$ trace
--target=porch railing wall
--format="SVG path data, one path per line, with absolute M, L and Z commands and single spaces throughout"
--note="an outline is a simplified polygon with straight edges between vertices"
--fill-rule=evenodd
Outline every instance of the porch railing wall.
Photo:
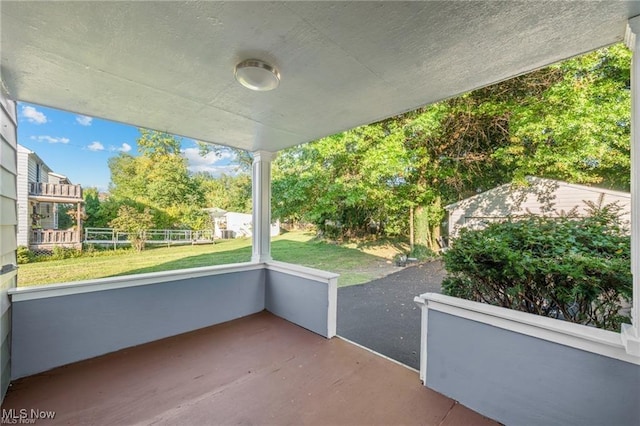
M 278 262 L 269 262 L 267 265 L 265 306 L 267 310 L 278 316 L 328 338 L 336 336 L 336 328 L 337 274 L 315 270 L 310 268 Z
M 239 269 L 233 266 L 210 271 L 197 268 L 189 272 L 145 274 L 98 280 L 88 283 L 58 285 L 22 289 L 20 296 L 12 295 L 13 308 L 12 371 L 13 379 L 48 370 L 55 367 L 101 355 L 122 349 L 224 322 L 262 311 L 264 307 L 264 271 L 259 264 L 259 269 L 249 267 Z
M 640 424 L 638 385 L 640 381 L 640 361 L 626 353 L 620 339 L 619 334 L 580 325 L 446 296 L 427 293 L 416 299 L 422 310 L 421 375 L 425 385 L 488 417 L 505 424 L 524 425 L 560 424 L 565 425 L 608 424 Z
M 246 316 L 266 309 L 283 318 L 326 337 L 335 335 L 337 275 L 279 262 L 267 263 L 247 263 L 142 274 L 81 282 L 14 289 L 10 291 L 13 309 L 12 360 L 11 374 L 13 379 L 42 372 L 59 366 Z

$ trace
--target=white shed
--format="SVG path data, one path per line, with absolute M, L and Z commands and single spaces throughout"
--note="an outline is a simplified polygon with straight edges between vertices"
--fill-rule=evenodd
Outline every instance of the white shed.
M 622 221 L 630 223 L 630 193 L 623 192 L 575 184 L 549 179 L 534 177 L 526 177 L 529 185 L 525 186 L 516 185 L 509 183 L 452 204 L 445 207 L 448 213 L 448 229 L 450 238 L 455 238 L 460 229 L 465 228 L 480 229 L 490 222 L 497 221 L 529 214 L 549 216 L 558 216 L 569 212 L 575 208 L 577 214 L 585 214 L 587 207 L 585 201 L 597 202 L 603 196 L 603 204 L 609 204 L 615 202 L 623 209 Z
M 233 212 L 227 212 L 224 216 L 226 219 L 226 229 L 232 231 L 233 231 L 233 238 L 248 237 L 252 237 L 252 215 L 250 214 Z M 273 237 L 280 234 L 280 224 L 278 219 L 277 221 L 271 224 L 270 236 Z
M 213 220 L 214 226 L 214 234 L 215 238 L 229 239 L 231 238 L 252 237 L 252 214 L 233 212 L 228 212 L 219 208 L 214 207 L 203 209 L 208 212 Z M 280 234 L 280 224 L 278 220 L 271 224 L 271 238 Z

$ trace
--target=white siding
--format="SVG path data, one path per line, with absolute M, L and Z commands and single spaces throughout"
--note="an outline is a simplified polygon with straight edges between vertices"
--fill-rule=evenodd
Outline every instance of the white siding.
M 584 201 L 598 202 L 599 198 L 603 195 L 603 204 L 609 204 L 615 202 L 622 208 L 624 213 L 622 220 L 630 224 L 630 194 L 547 179 L 535 178 L 528 178 L 530 185 L 526 187 L 518 187 L 507 184 L 470 198 L 466 199 L 447 207 L 449 211 L 449 237 L 455 237 L 461 228 L 467 227 L 474 228 L 482 227 L 486 223 L 503 218 L 529 214 L 555 216 L 567 213 L 574 209 L 580 215 L 585 214 L 588 208 Z
M 7 293 L 8 289 L 16 287 L 17 262 L 16 257 L 16 234 L 17 216 L 16 209 L 17 189 L 16 185 L 17 163 L 16 145 L 17 127 L 15 103 L 9 100 L 0 91 L 0 170 L 2 182 L 0 186 L 0 322 L 0 399 L 4 397 L 9 384 L 11 363 L 10 358 L 11 324 L 11 305 Z
M 28 173 L 27 178 L 28 178 L 28 182 L 37 182 L 39 177 L 37 171 L 37 160 L 30 155 L 28 157 L 28 170 L 27 168 Z
M 49 183 L 53 183 L 57 184 L 61 183 L 61 179 L 58 177 L 50 173 L 48 173 L 48 177 L 47 178 Z
M 232 212 L 225 213 L 227 230 L 235 231 L 236 238 L 243 237 L 250 237 L 252 234 L 252 215 L 248 214 Z
M 31 219 L 33 208 L 29 200 L 29 183 L 35 182 L 50 183 L 58 183 L 61 179 L 53 173 L 50 168 L 39 158 L 37 154 L 20 145 L 17 145 L 18 152 L 17 157 L 17 203 L 18 215 L 17 242 L 18 246 L 29 246 L 29 242 L 32 222 Z M 39 222 L 43 229 L 57 229 L 57 222 L 53 203 L 39 203 L 38 213 L 44 216 Z
M 30 151 L 18 144 L 17 165 L 17 170 L 18 174 L 17 179 L 17 200 L 18 218 L 17 241 L 18 246 L 28 246 L 30 225 L 29 220 L 30 211 L 28 197 L 28 181 L 29 159 Z

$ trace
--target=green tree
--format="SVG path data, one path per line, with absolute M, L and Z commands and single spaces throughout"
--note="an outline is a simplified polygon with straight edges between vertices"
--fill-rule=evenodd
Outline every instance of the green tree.
M 147 231 L 154 227 L 153 217 L 149 209 L 145 208 L 142 212 L 131 206 L 124 205 L 119 208 L 117 217 L 109 222 L 109 225 L 117 231 L 122 232 L 127 234 L 127 239 L 135 249 L 139 252 L 143 250 L 145 246 L 146 236 Z
M 147 182 L 148 168 L 150 165 L 149 159 L 139 159 L 142 157 L 135 157 L 126 153 L 121 153 L 117 156 L 113 157 L 108 160 L 108 166 L 110 170 L 111 180 L 109 187 L 109 192 L 112 197 L 123 199 L 140 200 L 145 200 L 148 198 L 146 186 Z
M 371 225 L 388 234 L 409 233 L 409 218 L 415 215 L 416 241 L 435 249 L 446 205 L 510 181 L 523 182 L 526 175 L 554 178 L 576 183 L 590 183 L 618 189 L 629 189 L 629 76 L 630 54 L 624 46 L 617 45 L 420 109 L 284 151 L 274 163 L 273 213 L 276 218 L 311 221 L 322 230 L 328 223 L 333 233 L 342 236 L 360 234 Z
M 101 203 L 99 199 L 99 192 L 97 188 L 93 187 L 83 189 L 84 206 L 85 210 L 84 227 L 106 227 L 108 222 L 111 218 L 105 221 L 103 216 L 103 212 L 101 207 Z
M 144 157 L 153 158 L 159 156 L 179 156 L 181 149 L 181 140 L 173 135 L 163 132 L 141 128 L 139 128 L 140 136 L 137 141 L 138 150 Z
M 217 207 L 224 210 L 245 213 L 250 213 L 252 208 L 251 177 L 247 174 L 243 173 L 233 176 L 223 174 L 218 177 L 214 177 L 207 173 L 199 173 L 194 178 L 199 181 L 204 194 L 206 207 Z
M 104 228 L 109 227 L 109 222 L 117 216 L 118 210 L 123 203 L 123 201 L 118 201 L 113 197 L 107 197 L 101 201 L 98 189 L 94 187 L 91 187 L 83 189 L 83 195 L 85 202 L 85 213 L 83 221 L 84 228 Z
M 496 150 L 492 156 L 514 170 L 514 177 L 521 180 L 525 175 L 537 175 L 576 183 L 593 184 L 623 190 L 630 190 L 630 66 L 631 54 L 624 45 L 618 44 L 553 66 L 534 75 L 552 76 L 545 79 L 528 80 L 530 87 L 540 83 L 544 89 L 528 97 L 509 96 L 502 100 L 503 109 L 509 110 L 510 144 Z M 489 88 L 484 91 L 493 96 L 499 96 L 496 89 Z
M 111 173 L 110 200 L 118 206 L 129 205 L 138 208 L 149 207 L 151 213 L 157 226 L 164 228 L 182 227 L 189 223 L 193 223 L 193 209 L 205 208 L 205 194 L 200 180 L 193 177 L 189 171 L 187 162 L 180 150 L 181 140 L 174 136 L 161 132 L 140 129 L 141 135 L 137 142 L 141 156 L 133 156 L 124 152 L 108 160 Z
M 72 204 L 58 204 L 58 229 L 68 229 L 72 227 L 76 224 L 76 205 Z
M 209 213 L 201 208 L 194 206 L 183 206 L 179 215 L 181 221 L 179 225 L 180 228 L 186 228 L 199 231 L 206 230 L 213 230 L 213 224 L 212 219 Z
M 397 220 L 406 203 L 399 196 L 404 183 L 402 175 L 407 166 L 400 133 L 393 131 L 394 122 L 388 121 L 358 128 L 282 152 L 274 164 L 273 201 L 273 216 L 288 220 L 305 220 L 315 223 L 322 232 L 337 237 L 345 237 L 375 233 L 397 234 L 403 230 Z

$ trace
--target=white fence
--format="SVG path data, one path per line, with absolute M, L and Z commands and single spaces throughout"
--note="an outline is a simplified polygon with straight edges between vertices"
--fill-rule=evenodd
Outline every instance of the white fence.
M 175 245 L 184 244 L 198 244 L 213 243 L 214 239 L 213 230 L 198 231 L 179 229 L 154 229 L 146 231 L 145 244 Z M 85 228 L 85 236 L 84 243 L 88 244 L 111 245 L 115 247 L 120 244 L 129 244 L 127 232 L 119 232 L 111 228 Z

